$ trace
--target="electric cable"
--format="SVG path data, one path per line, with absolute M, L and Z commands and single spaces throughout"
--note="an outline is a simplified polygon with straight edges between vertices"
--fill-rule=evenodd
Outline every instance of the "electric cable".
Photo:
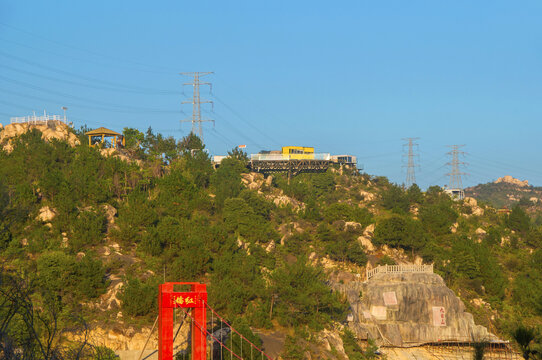
M 68 48 L 76 50 L 81 52 L 85 52 L 96 56 L 104 58 L 108 58 L 116 62 L 120 61 L 133 64 L 139 66 L 147 67 L 148 68 L 152 68 L 153 70 L 147 70 L 147 72 L 164 73 L 170 74 L 171 72 L 175 72 L 175 70 L 170 70 L 169 68 L 158 66 L 165 70 L 160 71 L 154 70 L 157 67 L 146 64 L 137 62 L 136 61 L 119 58 L 101 53 L 82 48 L 67 44 L 54 40 L 48 38 L 16 27 L 2 22 L 0 22 L 0 26 L 1 26 L 24 33 L 37 38 Z M 145 71 L 144 69 L 139 71 Z
M 63 101 L 54 100 L 50 98 L 46 98 L 38 96 L 28 95 L 30 94 L 24 94 L 10 90 L 0 88 L 0 92 L 2 92 L 13 95 L 21 97 L 43 101 L 50 102 L 67 105 L 75 107 L 84 108 L 100 111 L 127 113 L 179 113 L 175 111 L 163 110 L 151 110 L 135 109 L 131 109 L 113 108 L 105 106 L 91 106 L 83 104 Z
M 12 59 L 18 62 L 26 63 L 26 64 L 37 67 L 63 75 L 81 79 L 87 81 L 98 83 L 106 84 L 113 87 L 117 87 L 123 89 L 134 89 L 142 91 L 159 92 L 163 92 L 162 90 L 140 87 L 131 85 L 129 86 L 121 84 L 103 80 L 93 78 L 80 75 L 70 72 L 62 70 L 52 67 L 44 65 L 16 56 L 0 51 L 0 56 Z
M 120 89 L 111 87 L 88 84 L 57 78 L 49 76 L 43 75 L 28 71 L 16 68 L 2 64 L 0 64 L 0 68 L 1 67 L 8 69 L 12 71 L 27 75 L 61 83 L 100 90 L 104 90 L 117 92 L 130 93 L 152 95 L 174 95 L 179 96 L 181 93 L 178 91 L 166 91 L 168 90 L 160 91 L 159 90 L 153 91 L 142 90 Z

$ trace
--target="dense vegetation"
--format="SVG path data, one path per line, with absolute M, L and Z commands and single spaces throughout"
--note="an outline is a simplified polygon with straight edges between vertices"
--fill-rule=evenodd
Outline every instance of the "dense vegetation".
M 348 310 L 346 300 L 326 286 L 327 277 L 317 260 L 324 258 L 343 263 L 347 269 L 359 271 L 368 261 L 367 253 L 357 240 L 367 225 L 376 224 L 372 243 L 402 249 L 411 257 L 419 255 L 427 262 L 432 262 L 451 288 L 460 294 L 478 321 L 507 337 L 520 320 L 530 325 L 540 324 L 542 317 L 542 229 L 519 204 L 506 216 L 487 206 L 482 214 L 473 215 L 473 205 L 453 201 L 437 187 L 431 187 L 424 193 L 415 185 L 406 191 L 382 178 L 332 169 L 324 174 L 301 174 L 290 179 L 279 174 L 255 187 L 246 187 L 242 180 L 251 176 L 246 169 L 246 154 L 234 149 L 215 171 L 201 141 L 192 135 L 180 141 L 154 134 L 150 128 L 145 134 L 135 129 L 125 129 L 127 148 L 122 152 L 133 161 L 123 161 L 116 157 L 104 157 L 98 149 L 83 145 L 72 148 L 62 141 L 44 142 L 39 131 L 31 131 L 16 139 L 11 153 L 0 151 L 0 255 L 4 269 L 0 286 L 0 341 L 15 347 L 40 347 L 38 339 L 48 336 L 47 327 L 38 327 L 37 333 L 31 333 L 22 308 L 11 309 L 8 301 L 13 291 L 25 291 L 29 302 L 66 329 L 78 324 L 110 325 L 122 310 L 123 322 L 136 326 L 151 323 L 156 313 L 156 286 L 161 281 L 203 281 L 209 283 L 210 305 L 230 319 L 246 322 L 245 334 L 252 338 L 250 326 L 261 328 L 282 327 L 296 330 L 297 337 L 306 337 L 336 321 L 343 321 Z M 103 306 L 103 296 L 113 281 L 122 281 L 121 308 Z M 476 298 L 484 299 L 490 306 L 475 307 L 469 301 Z M 55 214 L 50 220 L 39 217 L 46 206 Z M 349 349 L 356 349 L 350 333 L 344 337 Z M 377 252 L 382 264 L 394 260 Z M 100 349 L 89 355 L 100 359 Z M 286 202 L 272 201 L 286 197 Z M 82 314 L 75 320 L 72 314 Z

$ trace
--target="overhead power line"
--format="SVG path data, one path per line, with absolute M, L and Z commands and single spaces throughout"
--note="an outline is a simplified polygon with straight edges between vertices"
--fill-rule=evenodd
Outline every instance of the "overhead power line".
M 241 120 L 250 127 L 256 131 L 262 136 L 265 137 L 273 143 L 280 146 L 280 143 L 271 138 L 269 135 L 259 129 L 250 121 L 245 118 L 241 115 L 234 109 L 214 94 L 212 94 L 213 98 L 215 99 L 227 109 L 234 115 Z
M 88 105 L 84 104 L 76 103 L 69 101 L 54 99 L 43 97 L 30 95 L 17 92 L 0 88 L 0 92 L 25 98 L 54 103 L 66 105 L 72 107 L 76 107 L 95 110 L 98 111 L 112 112 L 125 113 L 141 113 L 145 112 L 149 113 L 153 113 L 153 111 L 149 112 L 148 111 L 134 110 L 123 109 L 106 107 L 97 105 Z M 163 111 L 169 113 L 176 113 L 171 111 Z M 162 111 L 158 111 L 159 114 Z
M 153 70 L 148 70 L 136 69 L 139 71 L 169 74 L 174 74 L 175 70 L 161 66 L 151 65 L 146 64 L 131 60 L 120 58 L 95 51 L 79 47 L 64 43 L 54 40 L 48 38 L 8 24 L 0 22 L 0 26 L 14 30 L 51 43 L 67 48 L 90 54 L 98 57 L 110 59 L 115 62 L 119 62 L 131 63 L 129 64 L 145 67 Z M 157 70 L 158 67 L 164 70 Z
M 167 90 L 154 89 L 122 84 L 95 78 L 80 75 L 48 66 L 37 63 L 32 61 L 0 51 L 0 56 L 12 59 L 18 62 L 41 68 L 46 70 L 67 76 L 76 78 L 100 84 L 102 85 L 105 84 L 111 87 L 116 87 L 120 89 L 131 90 L 136 90 L 146 92 L 162 93 L 166 92 L 170 93 L 174 93 L 174 92 Z
M 129 88 L 124 89 L 107 86 L 103 86 L 90 84 L 86 84 L 81 82 L 73 81 L 62 79 L 56 77 L 48 76 L 25 70 L 2 64 L 0 64 L 0 67 L 8 69 L 15 72 L 56 82 L 72 85 L 100 90 L 104 90 L 116 92 L 128 93 L 156 95 L 177 95 L 181 94 L 177 91 L 159 90 L 150 90 L 128 89 Z
M 0 79 L 4 81 L 28 88 L 60 96 L 77 100 L 78 101 L 89 102 L 95 104 L 112 108 L 116 108 L 118 110 L 124 110 L 141 112 L 158 113 L 177 113 L 177 111 L 171 111 L 165 110 L 144 108 L 121 105 L 98 101 L 99 100 L 91 100 L 68 94 L 63 93 L 48 89 L 24 82 L 17 80 L 13 79 L 0 75 Z

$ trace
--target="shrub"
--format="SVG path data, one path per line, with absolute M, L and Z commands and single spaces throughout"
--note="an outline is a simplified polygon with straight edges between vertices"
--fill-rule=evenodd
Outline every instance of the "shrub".
M 440 202 L 436 204 L 424 205 L 420 208 L 419 217 L 426 230 L 430 233 L 437 236 L 450 233 L 450 228 L 459 215 L 453 210 L 448 202 Z
M 126 315 L 135 316 L 144 316 L 149 314 L 154 311 L 157 307 L 158 282 L 157 279 L 149 279 L 146 281 L 142 281 L 137 278 L 130 277 L 125 279 L 125 283 L 120 293 L 119 298 L 122 302 L 122 309 Z
M 78 217 L 73 221 L 71 230 L 70 245 L 75 252 L 79 251 L 83 248 L 90 245 L 99 245 L 103 240 L 106 229 L 106 220 L 105 216 L 94 211 L 85 211 L 80 213 Z
M 113 350 L 104 346 L 98 346 L 93 349 L 94 353 L 92 357 L 92 360 L 118 360 L 119 358 Z
M 332 292 L 325 283 L 325 275 L 322 269 L 314 267 L 308 264 L 306 259 L 301 258 L 291 265 L 286 264 L 276 269 L 271 276 L 272 283 L 271 288 L 272 294 L 276 295 L 276 301 L 273 314 L 282 325 L 298 326 L 307 325 L 317 330 L 332 319 L 339 320 L 343 318 L 348 307 L 338 294 Z
M 427 237 L 423 230 L 420 222 L 400 215 L 394 215 L 391 217 L 380 221 L 375 228 L 374 241 L 377 244 L 384 244 L 395 247 L 402 247 L 406 249 L 422 249 L 427 242 Z
M 524 210 L 520 206 L 516 205 L 512 209 L 506 221 L 507 226 L 511 229 L 520 232 L 525 232 L 529 230 L 530 224 L 530 220 L 528 216 Z
M 339 261 L 349 261 L 360 266 L 364 266 L 367 262 L 367 257 L 361 245 L 357 240 L 355 236 L 345 232 L 340 232 L 337 236 L 335 241 L 327 242 L 326 245 L 326 252 L 330 257 L 331 259 Z
M 356 206 L 352 206 L 344 203 L 336 203 L 327 207 L 324 211 L 324 219 L 330 223 L 338 220 L 359 222 L 362 226 L 366 226 L 372 222 L 372 214 L 365 208 L 360 208 Z
M 89 253 L 80 260 L 73 256 L 69 255 L 59 251 L 54 251 L 43 254 L 37 261 L 37 265 L 38 281 L 44 292 L 54 293 L 60 295 L 69 295 L 79 299 L 84 298 L 95 298 L 106 289 L 105 270 L 100 260 L 94 260 Z M 62 300 L 68 300 L 67 298 Z
M 386 209 L 391 210 L 397 213 L 404 213 L 408 212 L 410 206 L 410 202 L 406 192 L 400 187 L 394 184 L 390 184 L 389 188 L 382 192 L 382 206 Z

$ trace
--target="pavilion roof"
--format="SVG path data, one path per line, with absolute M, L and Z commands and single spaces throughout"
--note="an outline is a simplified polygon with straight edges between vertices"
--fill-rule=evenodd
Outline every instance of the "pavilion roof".
M 86 132 L 85 135 L 96 135 L 117 136 L 121 136 L 121 134 L 112 130 L 108 129 L 104 127 L 102 127 Z

